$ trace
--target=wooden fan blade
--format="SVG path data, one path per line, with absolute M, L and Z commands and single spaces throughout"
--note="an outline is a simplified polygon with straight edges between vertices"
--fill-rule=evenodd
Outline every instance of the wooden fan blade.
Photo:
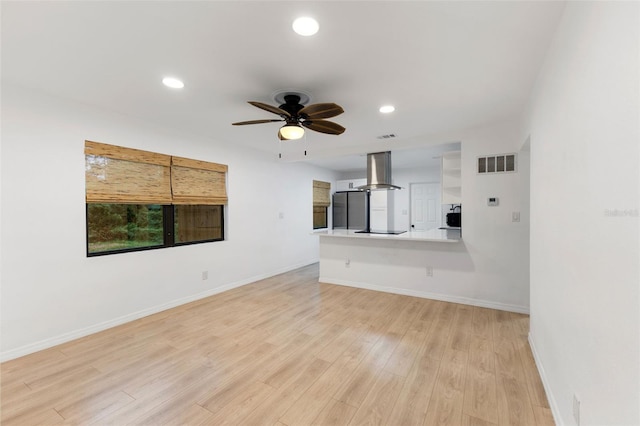
M 270 105 L 255 101 L 248 101 L 248 103 L 256 107 L 284 117 L 291 117 L 290 113 L 282 109 Z
M 238 122 L 232 123 L 232 125 L 246 125 L 257 124 L 275 122 L 281 122 L 285 120 L 271 119 L 262 119 L 260 120 L 254 120 Z
M 298 112 L 298 115 L 311 119 L 316 119 L 331 118 L 339 115 L 343 113 L 344 111 L 342 107 L 334 103 L 319 103 L 306 106 Z
M 301 122 L 303 126 L 312 130 L 323 133 L 337 135 L 342 134 L 346 129 L 342 126 L 336 123 L 330 121 L 324 120 L 306 120 Z

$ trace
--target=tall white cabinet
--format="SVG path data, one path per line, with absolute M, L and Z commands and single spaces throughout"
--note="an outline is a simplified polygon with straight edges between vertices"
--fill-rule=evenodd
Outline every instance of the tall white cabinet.
M 387 190 L 376 190 L 370 192 L 370 229 L 378 231 L 384 231 L 393 230 L 394 224 L 394 218 L 393 191 Z

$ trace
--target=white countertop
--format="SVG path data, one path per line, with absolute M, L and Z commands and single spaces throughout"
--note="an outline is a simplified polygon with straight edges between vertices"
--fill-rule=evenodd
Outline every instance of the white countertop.
M 322 237 L 356 238 L 367 239 L 378 239 L 402 241 L 444 242 L 449 243 L 453 243 L 461 241 L 461 232 L 458 230 L 432 229 L 427 231 L 409 231 L 398 235 L 390 234 L 376 234 L 358 233 L 354 230 L 338 229 L 330 229 L 328 230 L 322 230 L 313 232 L 314 235 L 318 235 Z

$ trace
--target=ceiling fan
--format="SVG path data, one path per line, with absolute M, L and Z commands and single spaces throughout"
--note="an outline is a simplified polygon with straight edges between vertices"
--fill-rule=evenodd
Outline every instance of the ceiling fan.
M 280 116 L 280 119 L 268 119 L 244 121 L 232 123 L 234 125 L 245 125 L 275 122 L 285 122 L 285 125 L 279 130 L 278 134 L 279 140 L 291 140 L 300 139 L 304 134 L 304 128 L 327 134 L 338 135 L 342 134 L 346 130 L 342 125 L 324 119 L 338 116 L 344 112 L 342 107 L 334 103 L 318 103 L 305 106 L 300 103 L 301 99 L 300 95 L 294 93 L 284 94 L 284 103 L 277 107 L 267 104 L 255 101 L 248 101 L 249 104 Z

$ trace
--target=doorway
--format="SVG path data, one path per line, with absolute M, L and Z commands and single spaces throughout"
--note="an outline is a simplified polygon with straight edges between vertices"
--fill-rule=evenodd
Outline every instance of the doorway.
M 424 231 L 440 227 L 441 221 L 441 192 L 440 183 L 410 183 L 410 231 Z

